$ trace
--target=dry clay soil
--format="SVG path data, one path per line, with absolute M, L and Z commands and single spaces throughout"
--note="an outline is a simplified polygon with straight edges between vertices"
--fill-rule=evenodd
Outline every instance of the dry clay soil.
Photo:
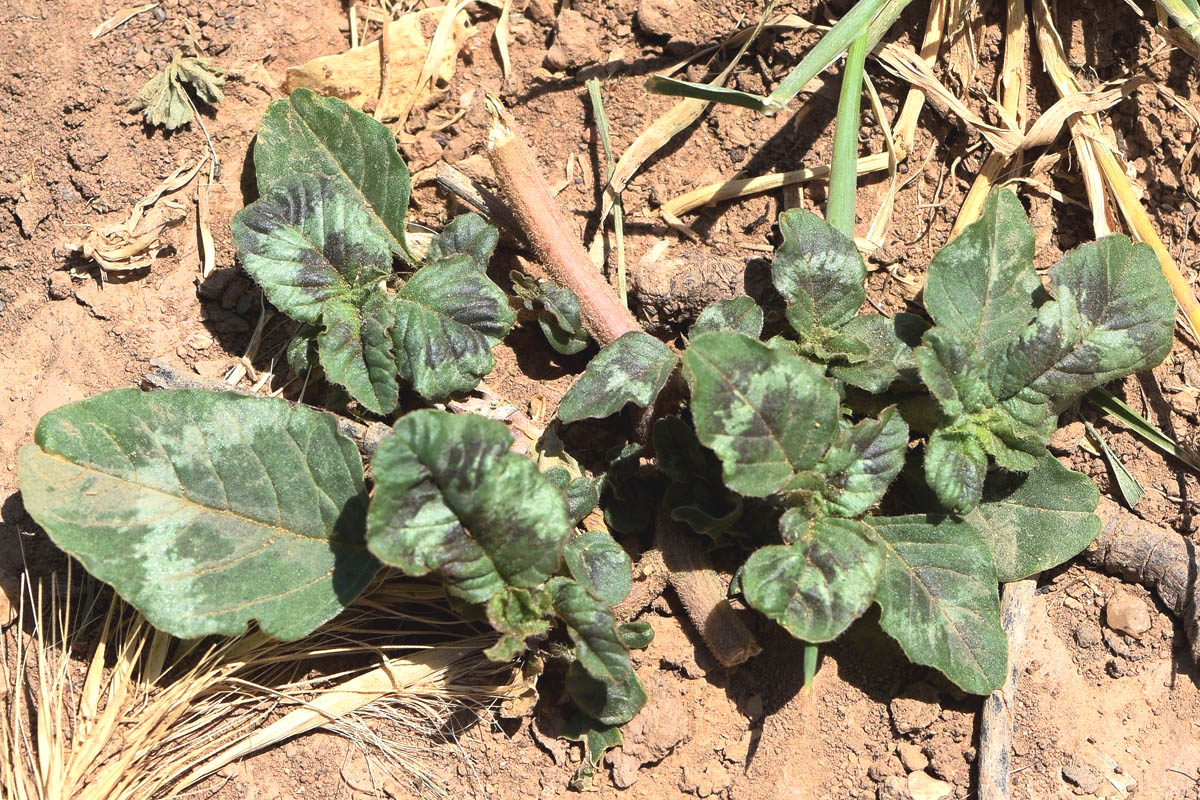
M 194 2 L 168 0 L 97 41 L 88 32 L 121 5 L 70 0 L 7 0 L 0 8 L 0 565 L 55 564 L 54 551 L 21 508 L 15 461 L 40 415 L 62 404 L 135 382 L 154 357 L 206 377 L 218 377 L 242 354 L 260 311 L 260 296 L 236 266 L 228 222 L 254 192 L 247 159 L 257 122 L 288 67 L 348 46 L 347 14 L 337 0 Z M 668 593 L 647 611 L 658 637 L 635 661 L 652 700 L 594 783 L 600 795 L 618 797 L 841 798 L 904 797 L 901 787 L 945 780 L 955 798 L 972 797 L 979 699 L 961 695 L 930 671 L 907 664 L 869 616 L 825 652 L 813 691 L 800 692 L 800 648 L 776 630 L 752 619 L 765 651 L 738 671 L 723 671 L 708 658 Z M 1075 565 L 1042 577 L 1022 672 L 1013 751 L 1014 797 L 1200 798 L 1200 691 L 1177 624 L 1145 591 Z M 452 115 L 465 91 L 482 88 L 499 93 L 527 132 L 564 208 L 589 236 L 595 229 L 601 158 L 578 68 L 601 73 L 618 153 L 671 102 L 642 91 L 644 75 L 730 32 L 762 11 L 748 0 L 664 0 L 656 2 L 578 0 L 560 27 L 565 73 L 544 68 L 556 24 L 552 0 L 515 0 L 511 29 L 512 77 L 503 83 L 492 36 L 496 13 L 477 9 L 478 34 L 465 46 L 454 81 L 409 122 L 415 137 L 402 147 L 415 171 L 479 154 L 487 121 L 478 90 L 464 117 L 435 134 L 427 129 Z M 777 192 L 703 210 L 689 219 L 704 243 L 686 246 L 649 211 L 665 199 L 715 179 L 826 163 L 836 94 L 818 91 L 801 114 L 765 118 L 732 107 L 711 110 L 649 164 L 626 193 L 628 255 L 634 263 L 658 241 L 736 258 L 756 257 L 776 241 L 773 224 L 784 198 Z M 67 258 L 63 246 L 96 222 L 112 222 L 177 166 L 194 163 L 207 148 L 198 125 L 170 135 L 147 128 L 124 107 L 189 34 L 185 21 L 211 56 L 231 72 L 226 100 L 204 117 L 223 168 L 211 194 L 217 270 L 201 282 L 192 186 L 178 195 L 190 217 L 167 234 L 172 247 L 146 272 L 101 286 L 95 271 Z M 928 257 L 940 247 L 987 148 L 947 118 L 927 108 L 909 161 L 901 166 L 896 216 L 868 287 L 878 307 L 894 313 L 915 300 Z M 566 796 L 580 750 L 545 737 L 558 712 L 551 706 L 520 722 L 481 717 L 430 763 L 438 787 L 454 797 L 547 798 Z M 1146 85 L 1111 113 L 1112 127 L 1144 192 L 1154 222 L 1189 277 L 1195 277 L 1194 206 L 1187 153 L 1197 133 L 1189 117 Z M 354 747 L 331 736 L 314 734 L 224 770 L 198 794 L 220 798 L 338 798 L 413 795 L 408 782 L 372 771 Z M 1148 24 L 1118 0 L 1084 0 L 1058 9 L 1072 64 L 1089 84 L 1142 71 L 1173 91 L 1193 116 L 1200 112 L 1196 65 L 1181 53 L 1163 53 Z M 1148 492 L 1137 512 L 1195 539 L 1198 480 L 1101 420 L 1095 423 Z M 1195 350 L 1178 340 L 1166 365 L 1123 386 L 1129 403 L 1185 443 L 1197 434 L 1200 363 Z M 587 359 L 553 357 L 529 329 L 518 329 L 499 353 L 494 383 L 510 400 L 546 415 Z M 1068 203 L 1023 189 L 1038 231 L 1039 267 L 1091 236 L 1083 190 L 1066 157 L 1048 179 Z M 759 93 L 775 83 L 814 40 L 811 34 L 775 33 L 760 38 L 732 82 Z M 979 67 L 962 91 L 975 105 L 994 92 L 1001 4 L 980 2 L 981 23 L 971 30 Z M 1151 627 L 1138 639 L 1105 629 L 1102 607 L 1116 591 L 1126 591 L 1149 612 Z M 448 218 L 447 202 L 424 184 L 415 191 L 414 220 L 436 228 Z M 1106 467 L 1067 438 L 1061 456 L 1112 492 Z M 864 233 L 887 185 L 883 179 L 862 180 L 858 232 Z M 913 3 L 890 35 L 910 47 L 924 24 L 925 3 Z M 868 66 L 891 118 L 906 90 L 872 64 Z M 1034 112 L 1055 99 L 1035 55 L 1029 64 Z M 277 317 L 268 326 L 257 368 L 266 368 L 288 333 Z M 812 18 L 845 11 L 845 1 L 824 10 L 802 0 L 776 7 Z M 878 126 L 864 125 L 863 152 L 881 148 Z M 822 208 L 825 190 L 815 185 L 802 194 L 806 207 Z

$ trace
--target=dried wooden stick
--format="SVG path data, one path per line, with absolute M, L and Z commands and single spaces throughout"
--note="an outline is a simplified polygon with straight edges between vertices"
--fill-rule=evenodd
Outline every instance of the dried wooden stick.
M 1148 523 L 1116 503 L 1102 497 L 1097 511 L 1102 521 L 1101 531 L 1095 542 L 1081 555 L 1085 563 L 1143 585 L 1153 590 L 1167 607 L 1180 617 L 1189 642 L 1192 659 L 1200 665 L 1200 610 L 1197 606 L 1197 594 L 1200 589 L 1200 573 L 1194 544 L 1176 532 Z
M 893 127 L 902 158 L 911 150 L 916 124 L 926 98 L 925 92 L 914 86 L 909 89 Z M 920 58 L 932 67 L 938 54 L 943 39 L 949 3 L 948 0 L 934 0 L 931 4 L 919 53 Z
M 556 282 L 574 291 L 579 300 L 582 323 L 603 348 L 624 334 L 641 329 L 627 307 L 621 304 L 613 290 L 589 258 L 576 233 L 567 223 L 533 157 L 516 129 L 514 121 L 496 98 L 489 96 L 488 105 L 493 115 L 487 151 L 503 195 L 545 268 Z
M 734 668 L 761 652 L 761 647 L 728 601 L 726 587 L 709 565 L 694 541 L 669 519 L 661 509 L 656 520 L 655 544 L 670 575 L 670 581 L 686 612 L 712 654 L 723 667 Z
M 1036 588 L 1036 579 L 1028 579 L 1005 584 L 1001 601 L 1002 626 L 1008 638 L 1009 648 L 1007 677 L 1004 686 L 990 695 L 985 702 L 980 716 L 980 743 L 978 763 L 978 800 L 1007 800 L 1011 795 L 1010 755 L 1014 725 L 1016 684 L 1024 667 L 1023 646 L 1030 609 Z

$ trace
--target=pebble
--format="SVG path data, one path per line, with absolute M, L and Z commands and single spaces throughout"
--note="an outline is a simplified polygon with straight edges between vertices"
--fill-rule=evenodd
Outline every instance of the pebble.
M 909 775 L 907 781 L 908 794 L 911 800 L 943 800 L 952 796 L 955 787 L 951 784 L 935 778 L 923 771 L 916 771 Z
M 73 291 L 70 277 L 65 271 L 57 270 L 50 273 L 49 279 L 48 292 L 50 299 L 55 300 L 64 300 L 72 296 Z
M 602 54 L 597 44 L 597 37 L 588 26 L 586 19 L 580 12 L 568 9 L 561 12 L 558 16 L 554 42 L 545 57 L 545 67 L 555 71 L 574 69 L 601 62 Z
M 906 778 L 898 776 L 892 776 L 887 778 L 878 786 L 876 795 L 877 800 L 909 800 L 908 787 L 908 783 Z
M 1149 609 L 1143 601 L 1123 591 L 1117 591 L 1110 597 L 1105 606 L 1105 624 L 1111 629 L 1140 639 L 1152 626 L 1152 621 Z
M 1103 783 L 1103 776 L 1093 767 L 1072 757 L 1062 766 L 1061 771 L 1063 778 L 1068 782 L 1076 786 L 1086 794 L 1095 794 L 1100 788 Z
M 937 720 L 940 710 L 938 694 L 935 688 L 928 683 L 918 682 L 905 689 L 900 696 L 893 698 L 889 704 L 893 725 L 897 733 L 903 735 L 923 730 L 931 725 Z
M 922 751 L 920 747 L 912 743 L 904 742 L 899 745 L 898 750 L 899 757 L 906 770 L 910 772 L 915 772 L 923 770 L 929 765 L 929 760 Z
M 1090 648 L 1098 644 L 1101 640 L 1101 632 L 1098 626 L 1089 622 L 1081 624 L 1074 629 L 1074 638 L 1077 645 L 1084 648 Z
M 684 22 L 694 17 L 696 13 L 695 3 L 691 0 L 641 0 L 636 11 L 636 20 L 639 27 L 645 32 L 653 36 L 670 37 L 681 32 Z
M 18 615 L 21 583 L 19 577 L 0 571 L 0 628 L 6 627 L 15 621 Z

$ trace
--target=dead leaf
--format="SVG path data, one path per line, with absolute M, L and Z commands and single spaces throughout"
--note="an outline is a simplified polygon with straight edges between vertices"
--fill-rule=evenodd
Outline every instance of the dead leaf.
M 156 8 L 160 3 L 155 2 L 139 7 L 127 7 L 120 9 L 112 16 L 93 29 L 90 33 L 91 38 L 96 39 L 114 30 L 124 24 L 137 15 Z
M 387 25 L 386 37 L 339 54 L 319 57 L 287 71 L 283 92 L 288 93 L 297 88 L 305 88 L 341 99 L 360 111 L 367 102 L 377 102 L 383 107 L 376 117 L 385 120 L 405 120 L 410 110 L 430 99 L 435 84 L 448 82 L 453 76 L 459 49 L 476 32 L 463 11 L 452 17 L 450 43 L 437 54 L 430 81 L 420 80 L 430 54 L 430 43 L 422 35 L 421 22 L 428 15 L 444 16 L 447 6 L 411 11 Z M 386 41 L 388 83 L 386 95 L 381 96 L 383 70 L 381 54 Z
M 184 57 L 180 52 L 175 52 L 170 63 L 149 80 L 138 95 L 129 105 L 129 111 L 143 111 L 146 121 L 153 126 L 162 126 L 171 131 L 188 124 L 194 119 L 194 105 L 188 94 L 188 86 L 202 102 L 213 105 L 225 98 L 220 88 L 225 82 L 223 71 L 206 58 Z
M 164 199 L 165 195 L 178 191 L 188 184 L 208 159 L 206 154 L 195 166 L 178 168 L 145 197 L 135 203 L 126 221 L 107 225 L 92 225 L 87 235 L 81 240 L 67 243 L 66 248 L 94 262 L 106 273 L 127 272 L 147 268 L 167 245 L 160 239 L 165 229 L 184 220 L 187 215 L 186 209 L 178 203 Z

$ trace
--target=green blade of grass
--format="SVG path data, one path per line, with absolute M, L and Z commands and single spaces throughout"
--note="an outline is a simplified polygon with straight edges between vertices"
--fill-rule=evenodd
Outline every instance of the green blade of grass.
M 852 42 L 846 56 L 836 120 L 826 217 L 829 223 L 852 239 L 854 235 L 858 145 L 862 86 L 868 37 L 864 34 Z
M 592 107 L 594 117 L 605 156 L 607 181 L 611 183 L 614 176 L 617 163 L 612 145 L 610 126 L 604 107 L 599 78 L 591 78 L 585 81 Z M 622 303 L 628 305 L 625 255 L 623 231 L 623 204 L 622 195 L 617 191 L 614 199 L 612 211 L 617 262 L 618 290 Z
M 1127 469 L 1117 455 L 1111 450 L 1106 441 L 1094 427 L 1085 420 L 1084 425 L 1088 433 L 1099 446 L 1103 456 L 1109 467 L 1116 481 L 1120 494 L 1129 508 L 1133 510 L 1145 494 L 1145 490 L 1137 480 Z
M 1195 0 L 1158 0 L 1160 6 L 1175 23 L 1196 43 L 1200 45 L 1200 3 Z
M 1200 462 L 1189 452 L 1122 401 L 1103 388 L 1096 388 L 1085 396 L 1094 404 L 1128 429 L 1136 436 L 1148 444 L 1166 454 L 1174 457 L 1193 470 L 1200 473 Z
M 741 106 L 769 114 L 782 110 L 801 91 L 807 83 L 827 68 L 857 39 L 866 33 L 868 51 L 874 48 L 911 0 L 859 0 L 849 12 L 833 26 L 771 93 L 765 97 L 746 92 L 653 75 L 646 83 L 646 88 L 654 93 L 693 98 Z

